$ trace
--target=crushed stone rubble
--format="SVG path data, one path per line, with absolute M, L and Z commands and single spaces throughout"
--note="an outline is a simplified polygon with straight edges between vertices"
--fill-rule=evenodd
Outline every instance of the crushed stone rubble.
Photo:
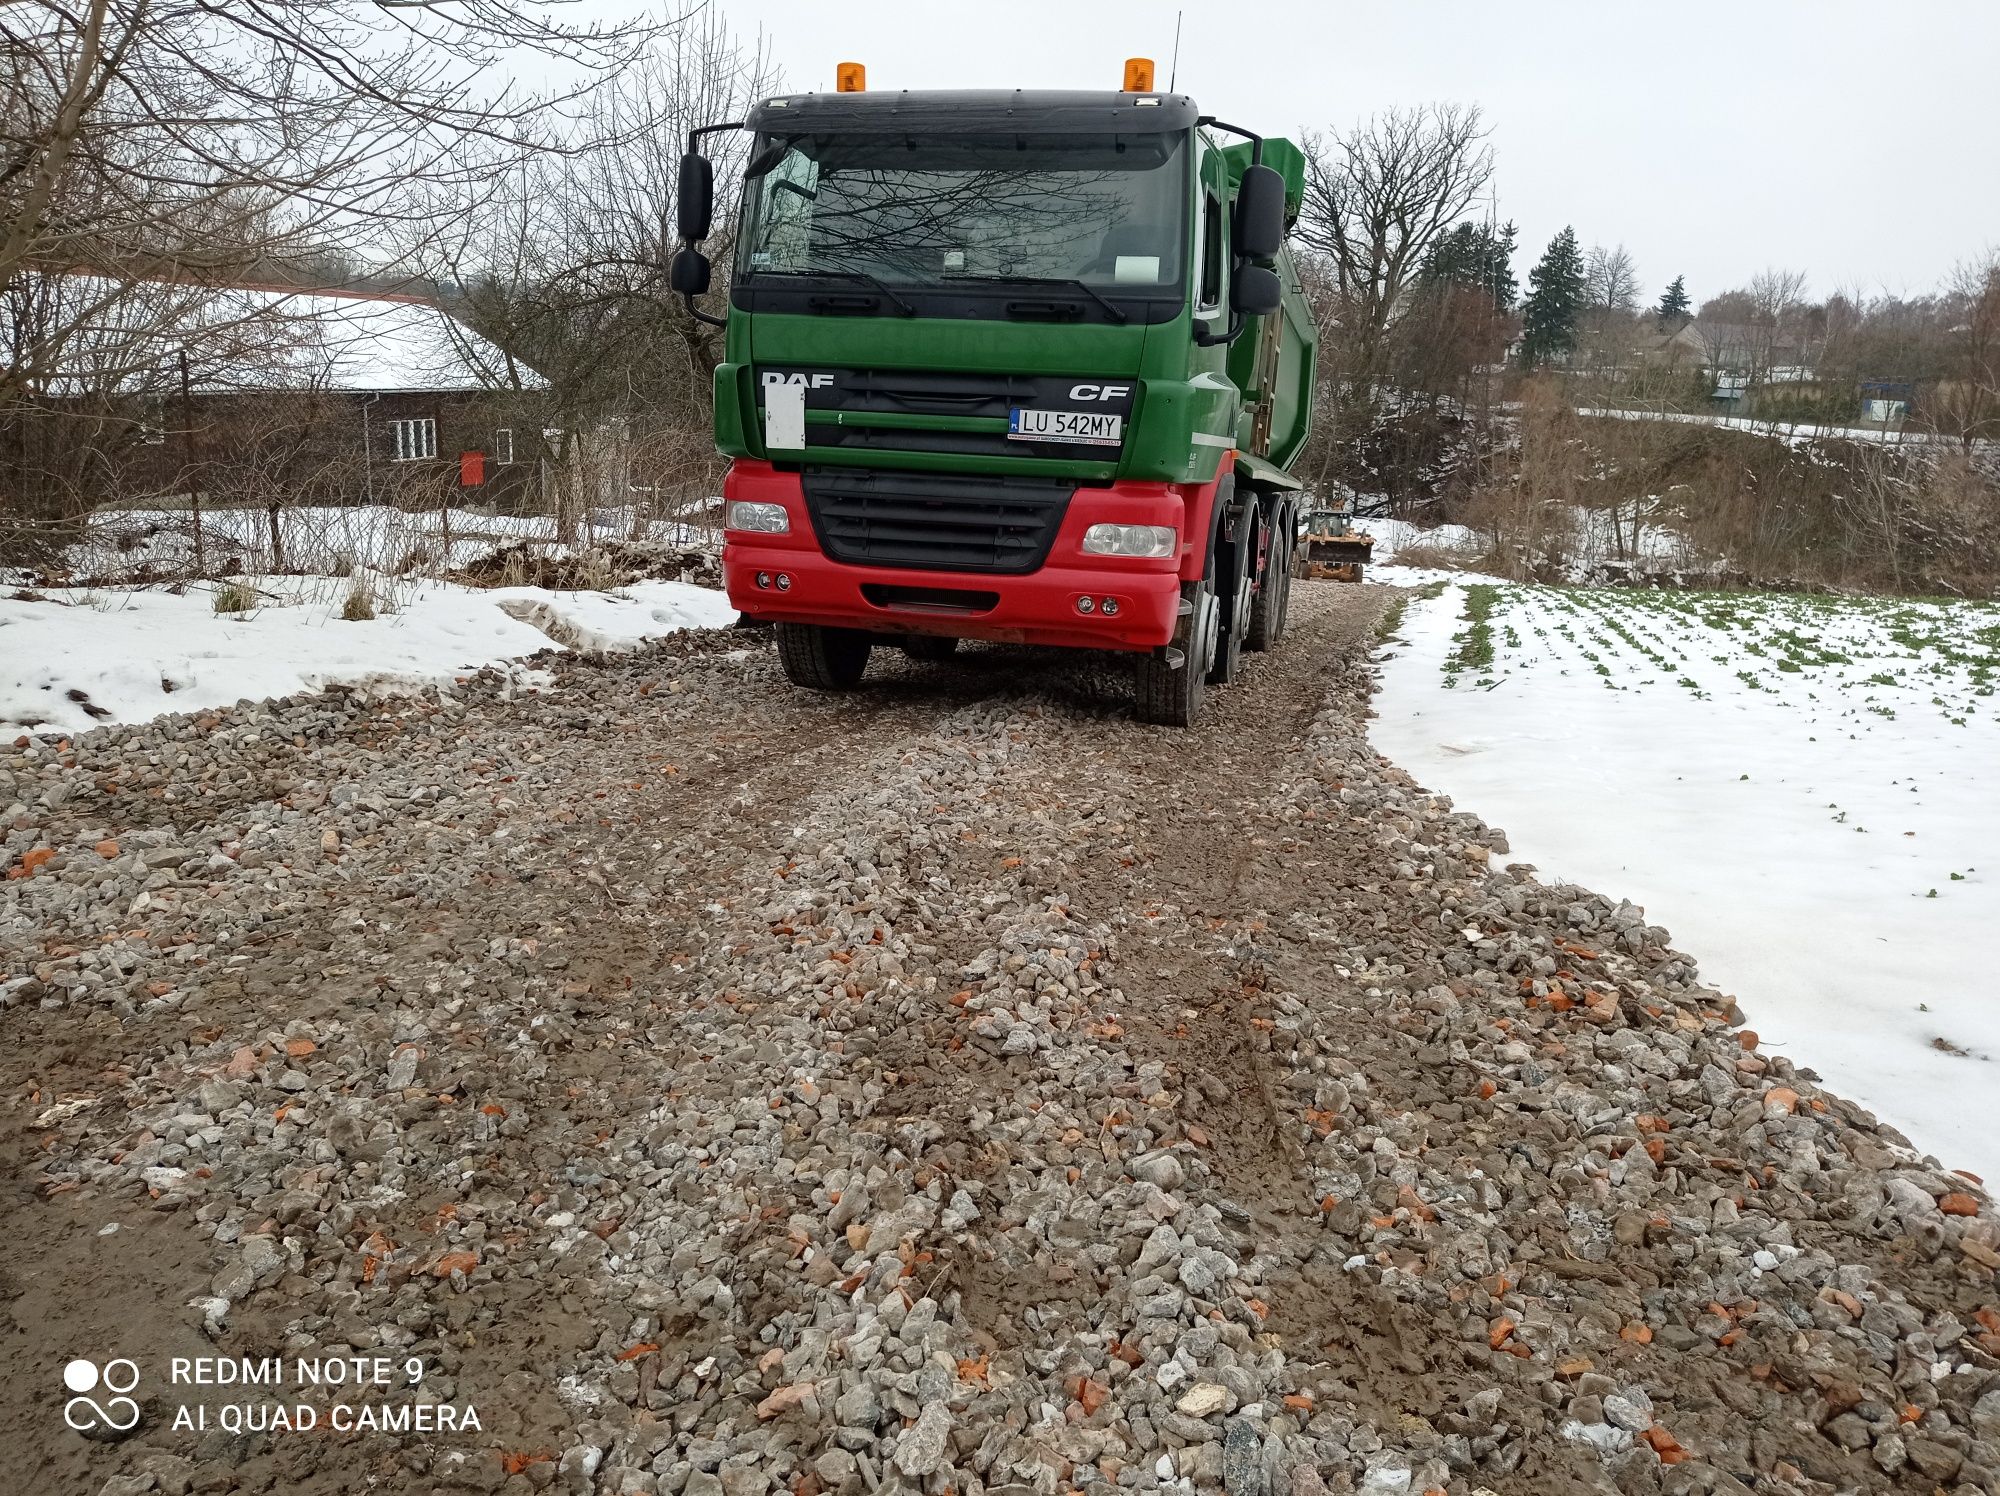
M 1418 786 L 1368 746 L 1369 655 L 1382 589 L 1299 587 L 1292 638 L 1214 703 L 1214 723 L 1182 737 L 1130 725 L 1118 692 L 1068 664 L 880 665 L 884 689 L 839 702 L 785 693 L 768 649 L 738 633 L 690 634 L 617 660 L 543 657 L 549 689 L 483 670 L 450 690 L 384 701 L 346 690 L 0 747 L 0 1019 L 9 1031 L 5 1120 L 35 1191 L 173 1215 L 201 1245 L 166 1313 L 222 1355 L 388 1353 L 426 1358 L 425 1398 L 478 1404 L 480 1434 L 287 1444 L 277 1435 L 141 1431 L 90 1454 L 104 1491 L 280 1490 L 372 1472 L 381 1489 L 689 1496 L 1229 1492 L 1232 1496 L 1875 1491 L 2000 1495 L 2000 1227 L 1987 1196 L 1760 1041 L 1642 909 L 1508 865 L 1505 835 Z

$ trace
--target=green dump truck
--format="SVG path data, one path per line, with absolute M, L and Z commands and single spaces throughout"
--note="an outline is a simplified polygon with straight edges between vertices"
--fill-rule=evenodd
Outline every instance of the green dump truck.
M 1302 506 L 1290 468 L 1305 440 L 1314 386 L 1315 330 L 1284 238 L 1301 206 L 1302 152 L 1205 115 L 1184 95 L 1150 92 L 1149 65 L 1120 92 L 863 92 L 856 66 L 842 65 L 840 92 L 768 98 L 744 120 L 694 131 L 682 167 L 672 284 L 698 316 L 727 330 L 713 389 L 716 443 L 728 457 L 723 571 L 730 600 L 751 619 L 772 621 L 789 679 L 820 690 L 853 688 L 877 643 L 937 659 L 968 638 L 1126 652 L 1136 661 L 1138 713 L 1147 721 L 1187 726 L 1248 650 L 1271 649 L 1283 635 Z M 700 140 L 717 129 L 751 132 L 725 315 L 705 309 L 714 177 Z

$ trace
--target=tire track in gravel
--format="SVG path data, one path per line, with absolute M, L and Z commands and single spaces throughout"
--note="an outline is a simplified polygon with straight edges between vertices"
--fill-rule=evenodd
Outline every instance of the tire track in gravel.
M 1302 589 L 1301 617 L 1277 654 L 1256 659 L 1197 732 L 1135 746 L 1067 742 L 1051 754 L 1041 786 L 1052 801 L 1087 797 L 1092 781 L 1112 769 L 1129 775 L 1141 806 L 1134 853 L 1098 881 L 1075 885 L 1084 914 L 1125 913 L 1112 970 L 1124 993 L 1124 1035 L 1135 1056 L 1164 1064 L 1180 1141 L 1194 1144 L 1196 1196 L 1216 1203 L 1246 1253 L 1266 1255 L 1276 1264 L 1264 1326 L 1269 1343 L 1328 1370 L 1320 1388 L 1363 1409 L 1388 1430 L 1436 1417 L 1491 1378 L 1449 1344 L 1438 1359 L 1438 1327 L 1415 1321 L 1391 1299 L 1326 1261 L 1327 1234 L 1298 1137 L 1308 1124 L 1296 1099 L 1278 1094 L 1288 1062 L 1273 1055 L 1273 993 L 1339 987 L 1322 958 L 1289 932 L 1298 914 L 1322 915 L 1337 896 L 1387 880 L 1391 871 L 1377 850 L 1327 821 L 1286 817 L 1313 774 L 1301 751 L 1305 728 L 1325 709 L 1334 676 L 1361 669 L 1387 595 L 1375 589 Z M 1488 1478 L 1502 1492 L 1590 1491 L 1591 1460 L 1559 1445 L 1526 1451 L 1517 1470 Z M 960 1281 L 988 1307 L 1059 1306 L 1074 1323 L 1080 1299 L 1042 1292 L 1030 1296 L 984 1280 L 976 1269 Z M 1008 1084 L 1008 1070 L 989 1060 L 968 1077 L 989 1095 Z M 1392 1090 L 1414 1074 L 1371 1054 L 1371 1075 Z
M 1177 770 L 1143 759 L 1139 770 L 1154 783 L 1153 802 L 1175 807 L 1130 897 L 1150 906 L 1177 902 L 1195 927 L 1194 941 L 1165 935 L 1124 945 L 1121 964 L 1128 981 L 1181 995 L 1180 1022 L 1147 1025 L 1147 1051 L 1162 1057 L 1183 1084 L 1182 1116 L 1198 1130 L 1215 1182 L 1248 1235 L 1285 1265 L 1266 1320 L 1278 1341 L 1309 1361 L 1332 1355 L 1342 1391 L 1392 1427 L 1402 1416 L 1437 1412 L 1454 1387 L 1414 1348 L 1428 1337 L 1423 1326 L 1400 1322 L 1392 1302 L 1361 1289 L 1346 1274 L 1315 1272 L 1307 1267 L 1326 1238 L 1300 1142 L 1301 1106 L 1279 1095 L 1285 1061 L 1273 1056 L 1273 993 L 1334 986 L 1323 959 L 1299 948 L 1289 929 L 1299 911 L 1322 912 L 1338 891 L 1368 876 L 1369 853 L 1321 822 L 1287 820 L 1282 811 L 1312 774 L 1300 751 L 1305 728 L 1327 705 L 1331 677 L 1363 660 L 1389 595 L 1379 590 L 1307 588 L 1300 593 L 1316 610 L 1284 644 L 1275 669 L 1246 679 L 1212 751 L 1190 755 L 1200 789 L 1193 804 L 1175 804 Z
M 1247 657 L 1247 668 L 1192 732 L 1166 733 L 1124 721 L 1124 704 L 1084 687 L 1070 693 L 1043 677 L 1031 768 L 1006 787 L 1025 839 L 1043 807 L 1089 819 L 1109 778 L 1120 783 L 1131 853 L 1067 865 L 1052 885 L 1073 900 L 1080 919 L 1121 921 L 1115 956 L 1106 969 L 1123 993 L 1117 1024 L 1136 1055 L 1165 1063 L 1180 1123 L 1195 1125 L 1226 1213 L 1268 1240 L 1298 1218 L 1305 1199 L 1301 1157 L 1272 1099 L 1269 1066 L 1250 1024 L 1263 1014 L 1253 999 L 1265 971 L 1259 955 L 1217 949 L 1216 931 L 1257 924 L 1240 897 L 1248 867 L 1272 850 L 1271 816 L 1262 808 L 1289 765 L 1303 728 L 1324 705 L 1328 671 L 1360 648 L 1386 599 L 1376 591 L 1307 589 L 1298 624 L 1277 653 Z M 977 1149 L 962 1119 L 990 1112 L 1020 1085 L 1017 1065 L 974 1046 L 953 1046 L 956 1012 L 939 1002 L 921 1027 L 893 1040 L 892 1063 L 918 1080 L 884 1104 L 897 1116 L 935 1115 L 947 1124 L 938 1156 Z M 994 1258 L 955 1261 L 954 1282 L 1019 1341 L 1024 1309 L 1075 1311 L 1089 1301 L 1092 1284 L 1039 1281 L 1028 1294 Z M 962 882 L 992 875 L 991 860 L 963 853 L 948 860 Z M 1164 935 L 1142 913 L 1165 906 L 1176 910 Z

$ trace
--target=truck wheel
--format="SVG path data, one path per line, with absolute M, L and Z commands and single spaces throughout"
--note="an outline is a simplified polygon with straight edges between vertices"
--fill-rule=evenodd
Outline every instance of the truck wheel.
M 1271 542 L 1267 555 L 1262 584 L 1253 603 L 1244 644 L 1253 651 L 1265 651 L 1275 647 L 1283 636 L 1288 616 L 1293 542 L 1289 506 L 1281 504 L 1273 520 Z
M 956 652 L 960 642 L 958 638 L 950 636 L 910 635 L 904 639 L 902 649 L 910 659 L 927 662 L 940 662 L 950 659 Z
M 789 622 L 779 622 L 774 626 L 778 652 L 787 677 L 796 686 L 825 691 L 851 690 L 862 678 L 872 647 L 872 636 L 868 632 Z
M 1142 722 L 1179 727 L 1191 726 L 1200 713 L 1217 647 L 1218 611 L 1211 578 L 1182 583 L 1182 599 L 1191 607 L 1182 627 L 1177 628 L 1172 647 L 1180 652 L 1183 661 L 1177 667 L 1158 655 L 1148 654 L 1139 658 L 1136 676 L 1136 715 Z
M 1230 566 L 1227 574 L 1217 580 L 1231 589 L 1221 608 L 1215 658 L 1208 677 L 1211 684 L 1224 685 L 1234 680 L 1240 672 L 1242 652 L 1246 641 L 1252 609 L 1255 560 L 1258 545 L 1260 517 L 1254 507 L 1246 518 L 1246 534 L 1241 542 L 1229 548 Z

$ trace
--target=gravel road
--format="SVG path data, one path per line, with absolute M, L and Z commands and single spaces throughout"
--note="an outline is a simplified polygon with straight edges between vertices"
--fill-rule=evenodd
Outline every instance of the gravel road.
M 1182 735 L 1132 724 L 1124 684 L 1059 656 L 985 648 L 945 666 L 882 658 L 856 697 L 792 693 L 759 635 L 695 634 L 609 662 L 545 657 L 545 690 L 485 671 L 449 695 L 385 701 L 339 692 L 0 750 L 0 1071 L 6 1253 L 0 1270 L 0 1444 L 37 1491 L 555 1491 L 733 1496 L 1226 1490 L 1239 1496 L 1728 1491 L 2000 1493 L 2000 1229 L 1986 1196 L 1759 1043 L 1640 909 L 1507 866 L 1505 836 L 1417 786 L 1366 744 L 1370 654 L 1388 588 L 1299 587 L 1292 635 Z M 62 1363 L 117 1355 L 139 1367 L 142 1423 L 121 1440 L 64 1427 Z M 175 1385 L 173 1359 L 282 1357 L 282 1386 Z M 301 1386 L 297 1360 L 379 1367 L 390 1385 Z M 333 1427 L 338 1409 L 428 1426 L 410 1434 Z

